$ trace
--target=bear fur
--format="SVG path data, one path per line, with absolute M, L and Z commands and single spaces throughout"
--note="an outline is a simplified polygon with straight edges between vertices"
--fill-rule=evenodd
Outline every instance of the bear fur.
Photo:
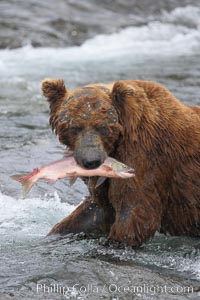
M 120 179 L 108 179 L 99 187 L 95 189 L 96 178 L 82 178 L 88 186 L 90 194 L 73 212 L 62 221 L 54 226 L 49 234 L 62 234 L 83 232 L 108 235 L 109 240 L 133 246 L 138 246 L 153 236 L 156 231 L 172 235 L 200 236 L 200 107 L 190 106 L 185 105 L 179 101 L 164 87 L 153 82 L 134 80 L 124 80 L 115 82 L 111 84 L 93 84 L 69 91 L 66 88 L 63 81 L 58 79 L 45 79 L 42 84 L 43 93 L 50 103 L 50 124 L 61 142 L 74 152 L 74 156 L 78 163 L 88 169 L 98 167 L 108 155 L 135 169 L 136 177 L 124 180 Z

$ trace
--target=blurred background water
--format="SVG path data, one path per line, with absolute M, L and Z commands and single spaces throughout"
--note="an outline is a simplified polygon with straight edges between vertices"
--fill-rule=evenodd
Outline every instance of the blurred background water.
M 120 79 L 139 79 L 157 81 L 164 85 L 186 104 L 200 105 L 199 87 L 200 83 L 200 0 L 170 0 L 166 1 L 150 0 L 133 1 L 129 0 L 104 1 L 90 0 L 85 1 L 65 0 L 1 0 L 0 5 L 0 162 L 1 169 L 0 182 L 0 299 L 166 299 L 200 299 L 200 239 L 162 236 L 158 234 L 150 241 L 138 250 L 127 249 L 123 250 L 105 246 L 103 240 L 95 239 L 85 240 L 83 235 L 71 236 L 59 240 L 45 239 L 46 235 L 53 225 L 72 211 L 87 194 L 87 189 L 80 180 L 71 188 L 65 179 L 52 186 L 42 182 L 33 188 L 27 199 L 21 199 L 21 187 L 10 179 L 10 175 L 30 171 L 34 168 L 62 157 L 64 149 L 51 132 L 48 122 L 48 106 L 40 91 L 41 80 L 46 77 L 54 77 L 63 78 L 70 89 L 92 82 L 107 82 Z M 58 291 L 50 292 L 41 289 L 37 291 L 37 283 L 40 287 L 57 285 L 69 287 L 65 295 Z M 126 293 L 118 288 L 122 286 L 142 286 L 143 290 L 130 291 Z M 148 290 L 148 287 L 169 287 L 167 292 Z M 185 286 L 193 287 L 190 293 L 182 291 Z M 70 288 L 76 284 L 76 288 Z

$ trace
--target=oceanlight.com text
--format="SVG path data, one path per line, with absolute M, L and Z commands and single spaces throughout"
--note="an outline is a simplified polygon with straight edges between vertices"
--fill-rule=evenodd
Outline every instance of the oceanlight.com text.
M 49 284 L 51 285 L 37 283 L 37 293 L 40 294 L 42 293 L 47 294 L 52 294 L 57 293 L 68 296 L 69 295 L 74 296 L 74 299 L 76 299 L 76 295 L 92 295 L 96 294 L 97 295 L 106 294 L 115 295 L 113 294 L 122 295 L 131 295 L 144 294 L 148 295 L 165 294 L 189 294 L 193 293 L 193 286 L 184 286 L 176 285 L 172 286 L 165 285 L 161 286 L 156 284 L 155 286 L 146 284 L 141 285 L 127 284 L 120 285 L 119 283 L 115 283 L 107 284 L 100 286 L 96 284 L 89 284 L 85 285 L 80 283 L 76 283 L 70 286 L 64 286 L 60 284 Z

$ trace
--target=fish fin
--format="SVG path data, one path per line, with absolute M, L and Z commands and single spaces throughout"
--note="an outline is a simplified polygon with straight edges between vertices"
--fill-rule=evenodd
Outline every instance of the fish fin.
M 15 175 L 11 176 L 12 179 L 17 181 L 21 183 L 23 187 L 23 199 L 26 196 L 33 186 L 37 180 L 37 179 L 36 175 L 41 171 L 38 169 L 33 169 L 35 170 L 31 173 L 26 174 L 22 175 Z
M 99 177 L 96 183 L 95 188 L 99 187 L 107 178 L 108 177 L 104 177 L 103 176 Z
M 112 169 L 112 168 L 106 165 L 102 165 L 102 168 L 106 171 L 111 171 Z
M 52 185 L 57 181 L 54 179 L 48 179 L 47 182 L 48 184 Z
M 36 181 L 31 180 L 32 174 L 28 174 L 24 175 L 15 175 L 11 176 L 12 179 L 17 181 L 21 183 L 23 188 L 23 198 L 25 198 L 25 196 L 26 196 L 33 186 L 35 182 Z
M 70 178 L 69 179 L 69 183 L 71 187 L 75 182 L 76 182 L 77 178 L 78 177 L 72 177 Z
M 66 172 L 66 177 L 77 177 L 77 172 L 68 172 L 67 174 Z

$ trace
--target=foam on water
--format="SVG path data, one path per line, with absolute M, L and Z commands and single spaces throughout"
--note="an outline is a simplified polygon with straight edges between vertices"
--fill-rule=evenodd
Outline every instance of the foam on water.
M 188 55 L 192 53 L 198 53 L 200 45 L 200 7 L 187 6 L 183 8 L 177 8 L 170 13 L 164 12 L 163 13 L 159 20 L 150 22 L 146 25 L 138 27 L 129 27 L 111 35 L 99 35 L 92 39 L 87 41 L 82 45 L 82 49 L 91 56 L 96 53 L 100 56 L 97 57 L 107 57 L 119 55 L 131 54 L 139 56 L 142 55 L 158 55 L 162 56 L 175 55 Z
M 183 262 L 180 262 L 180 266 L 179 266 L 178 270 L 182 272 L 188 272 L 193 275 L 196 279 L 200 280 L 200 256 L 199 256 L 194 259 L 185 259 L 181 261 Z
M 186 26 L 190 28 L 197 28 L 198 30 L 200 23 L 200 7 L 197 7 L 189 5 L 188 6 L 182 7 L 178 7 L 169 13 L 164 11 L 161 17 L 161 19 L 163 22 L 167 22 Z
M 135 62 L 137 59 L 154 56 L 167 57 L 172 56 L 174 57 L 184 55 L 198 54 L 200 47 L 200 8 L 193 6 L 187 6 L 182 8 L 177 8 L 169 13 L 165 12 L 156 20 L 149 21 L 146 25 L 125 28 L 116 33 L 110 34 L 102 34 L 86 41 L 80 47 L 58 48 L 34 48 L 30 45 L 24 47 L 19 49 L 10 50 L 6 49 L 0 51 L 0 69 L 4 76 L 10 77 L 11 71 L 13 76 L 22 74 L 31 75 L 33 76 L 34 72 L 38 75 L 44 67 L 46 73 L 50 73 L 53 68 L 55 71 L 55 67 L 69 69 L 73 75 L 74 66 L 78 64 L 79 68 L 81 62 L 102 61 L 110 60 L 122 57 L 124 60 L 134 58 Z
M 0 192 L 0 232 L 1 240 L 11 240 L 17 237 L 21 239 L 38 238 L 46 235 L 55 223 L 59 221 L 74 210 L 76 207 L 67 203 L 62 203 L 59 196 L 56 192 L 50 195 L 46 195 L 43 199 L 39 198 L 34 198 L 18 199 L 5 195 Z
M 47 195 L 43 198 L 36 198 L 18 199 L 5 195 L 0 192 L 0 230 L 1 250 L 6 249 L 6 245 L 15 245 L 15 243 L 22 244 L 45 237 L 53 225 L 72 212 L 75 208 L 75 206 L 61 202 L 59 195 L 56 193 Z M 179 253 L 180 247 L 170 251 L 163 250 L 156 251 L 156 242 L 153 241 L 141 251 L 137 252 L 130 250 L 123 250 L 119 249 L 105 248 L 95 244 L 95 249 L 99 255 L 115 257 L 122 261 L 132 261 L 144 265 L 151 266 L 155 266 L 159 268 L 173 270 L 182 273 L 190 274 L 193 278 L 200 279 L 200 256 L 192 246 L 191 248 L 194 253 L 190 253 L 188 257 L 183 258 L 181 253 Z

